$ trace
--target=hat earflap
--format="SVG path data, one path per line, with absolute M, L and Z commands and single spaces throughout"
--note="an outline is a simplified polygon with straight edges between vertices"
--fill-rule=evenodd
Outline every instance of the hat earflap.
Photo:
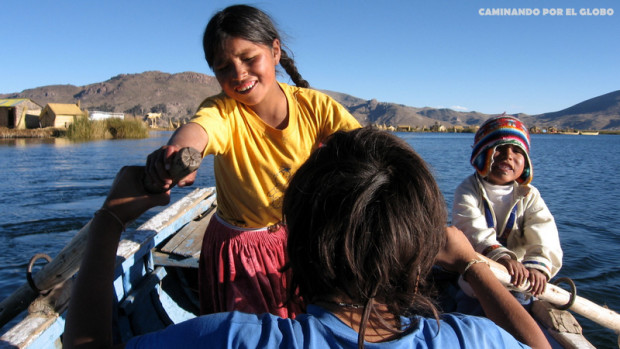
M 526 186 L 530 184 L 533 178 L 533 167 L 528 153 L 526 152 L 524 157 L 526 162 L 524 168 L 522 175 L 518 178 L 515 180 L 521 185 L 522 185 Z
M 487 176 L 490 172 L 491 167 L 493 160 L 493 156 L 496 147 L 490 147 L 490 148 L 479 153 L 479 154 L 474 160 L 472 164 L 476 170 L 483 178 Z

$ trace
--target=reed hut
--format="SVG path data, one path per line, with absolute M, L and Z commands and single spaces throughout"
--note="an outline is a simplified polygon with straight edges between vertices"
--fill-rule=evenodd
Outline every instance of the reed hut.
M 0 127 L 5 127 L 11 129 L 15 129 L 36 128 L 40 127 L 39 118 L 42 108 L 38 103 L 26 98 L 22 98 L 18 99 L 0 99 Z
M 79 104 L 48 103 L 43 110 L 40 117 L 42 127 L 47 127 L 66 128 L 78 118 L 83 116 L 86 114 L 79 108 Z

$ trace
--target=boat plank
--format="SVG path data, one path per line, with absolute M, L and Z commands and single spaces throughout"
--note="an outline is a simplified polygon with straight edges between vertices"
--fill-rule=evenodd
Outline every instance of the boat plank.
M 548 334 L 552 336 L 564 348 L 595 348 L 582 334 L 582 328 L 574 317 L 569 311 L 556 309 L 552 304 L 542 300 L 535 300 L 532 305 L 532 314 L 547 330 Z
M 156 266 L 176 267 L 187 268 L 198 268 L 199 260 L 197 257 L 182 257 L 174 254 L 164 253 L 156 251 L 153 251 L 153 261 Z
M 174 254 L 185 257 L 197 257 L 200 253 L 202 245 L 202 241 L 208 224 L 216 209 L 212 209 L 203 217 L 198 220 L 193 221 L 189 223 L 176 234 L 172 237 L 170 241 L 163 246 L 160 250 L 167 253 Z
M 597 349 L 595 347 L 580 334 L 560 332 L 550 329 L 548 329 L 548 333 L 565 349 Z
M 560 332 L 582 334 L 582 328 L 574 317 L 567 311 L 557 309 L 547 302 L 540 300 L 536 300 L 532 306 L 532 311 L 535 317 L 545 326 L 556 330 Z
M 0 347 L 5 348 L 42 348 L 49 347 L 49 343 L 54 343 L 54 338 L 59 338 L 64 329 L 64 319 L 60 318 L 56 315 L 30 314 L 22 321 L 16 325 L 9 331 L 2 336 L 0 340 Z

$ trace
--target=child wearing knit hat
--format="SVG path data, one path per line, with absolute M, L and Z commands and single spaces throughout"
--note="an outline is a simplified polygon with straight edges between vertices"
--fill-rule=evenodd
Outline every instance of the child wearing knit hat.
M 531 285 L 531 293 L 535 296 L 543 292 L 548 280 L 557 274 L 562 264 L 562 251 L 555 221 L 537 189 L 530 184 L 533 176 L 533 169 L 529 154 L 530 148 L 530 137 L 526 126 L 517 118 L 503 114 L 485 121 L 476 134 L 470 161 L 476 172 L 464 180 L 456 189 L 452 213 L 452 223 L 465 233 L 477 252 L 504 265 L 512 276 L 511 282 L 518 286 L 528 279 Z

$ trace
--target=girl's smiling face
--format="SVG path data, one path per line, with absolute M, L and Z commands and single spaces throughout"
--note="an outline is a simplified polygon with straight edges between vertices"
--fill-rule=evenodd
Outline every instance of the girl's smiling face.
M 274 92 L 275 88 L 279 89 L 275 76 L 275 68 L 279 62 L 280 56 L 280 43 L 278 39 L 274 40 L 272 46 L 259 44 L 237 37 L 229 37 L 223 43 L 221 52 L 214 59 L 213 69 L 215 76 L 226 95 L 251 107 L 257 106 L 263 102 L 268 101 Z
M 500 185 L 505 185 L 512 182 L 521 176 L 525 167 L 525 155 L 523 150 L 518 146 L 510 144 L 497 146 L 493 155 L 493 161 L 490 173 L 487 177 L 487 181 L 493 184 Z

